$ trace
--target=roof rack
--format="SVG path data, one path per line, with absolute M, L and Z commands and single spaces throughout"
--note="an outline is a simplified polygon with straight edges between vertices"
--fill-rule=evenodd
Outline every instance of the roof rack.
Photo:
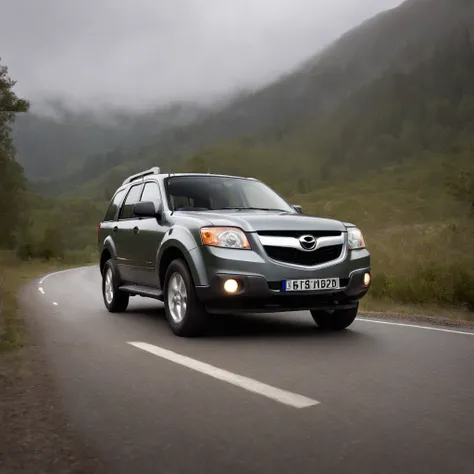
M 127 184 L 138 179 L 143 178 L 148 175 L 156 175 L 160 174 L 160 168 L 158 167 L 153 167 L 148 170 L 138 173 L 129 177 L 123 181 L 122 186 Z

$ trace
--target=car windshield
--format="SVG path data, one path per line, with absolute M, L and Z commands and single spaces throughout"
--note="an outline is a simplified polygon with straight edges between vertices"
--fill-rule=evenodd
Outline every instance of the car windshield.
M 176 176 L 167 178 L 166 185 L 168 201 L 172 210 L 202 211 L 231 209 L 240 210 L 252 209 L 257 210 L 271 210 L 289 212 L 297 212 L 274 191 L 260 181 L 241 178 L 210 176 Z

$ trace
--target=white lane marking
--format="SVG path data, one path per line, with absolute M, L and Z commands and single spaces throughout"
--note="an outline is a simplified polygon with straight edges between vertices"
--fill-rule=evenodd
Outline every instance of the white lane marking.
M 44 276 L 42 278 L 39 282 L 39 285 L 42 285 L 44 281 L 52 276 L 58 275 L 64 273 L 80 270 L 80 269 L 91 268 L 97 265 L 87 265 L 89 266 L 85 266 L 68 269 L 63 270 L 51 273 Z
M 38 290 L 40 293 L 44 295 L 45 293 L 43 288 L 41 287 L 39 287 Z
M 265 384 L 256 380 L 235 374 L 208 364 L 182 355 L 159 347 L 154 345 L 142 342 L 128 342 L 128 344 L 167 360 L 226 382 L 252 392 L 274 400 L 283 404 L 296 408 L 305 408 L 319 404 L 320 402 L 306 397 Z
M 474 332 L 459 331 L 455 330 L 441 328 L 425 326 L 409 324 L 384 321 L 360 318 L 357 318 L 357 322 L 358 321 L 370 323 L 390 325 L 419 329 L 442 332 L 457 334 L 463 335 L 474 336 Z

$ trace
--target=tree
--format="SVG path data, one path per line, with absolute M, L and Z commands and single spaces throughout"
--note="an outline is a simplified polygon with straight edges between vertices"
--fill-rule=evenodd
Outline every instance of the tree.
M 2 231 L 0 234 L 0 246 L 12 246 L 14 243 L 14 238 L 20 218 L 21 206 L 21 198 L 26 186 L 26 180 L 24 176 L 23 168 L 15 161 L 15 151 L 12 138 L 12 128 L 16 115 L 19 113 L 27 112 L 29 108 L 29 103 L 25 100 L 18 98 L 13 89 L 16 83 L 8 75 L 8 68 L 1 64 L 1 57 L 0 59 L 0 204 L 0 222 L 2 222 Z

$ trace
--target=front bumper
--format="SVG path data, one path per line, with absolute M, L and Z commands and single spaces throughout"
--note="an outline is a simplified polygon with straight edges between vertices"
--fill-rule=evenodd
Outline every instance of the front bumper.
M 364 275 L 371 272 L 369 267 L 352 271 L 347 278 L 340 278 L 341 288 L 337 290 L 298 292 L 281 292 L 281 280 L 269 281 L 263 276 L 226 273 L 217 273 L 211 280 L 209 285 L 196 287 L 197 296 L 204 304 L 209 313 L 238 313 L 247 312 L 256 313 L 261 312 L 265 313 L 301 310 L 327 310 L 352 308 L 358 306 L 358 301 L 366 295 L 371 287 L 364 284 Z M 239 282 L 239 291 L 234 294 L 227 294 L 224 289 L 224 282 L 231 277 Z

